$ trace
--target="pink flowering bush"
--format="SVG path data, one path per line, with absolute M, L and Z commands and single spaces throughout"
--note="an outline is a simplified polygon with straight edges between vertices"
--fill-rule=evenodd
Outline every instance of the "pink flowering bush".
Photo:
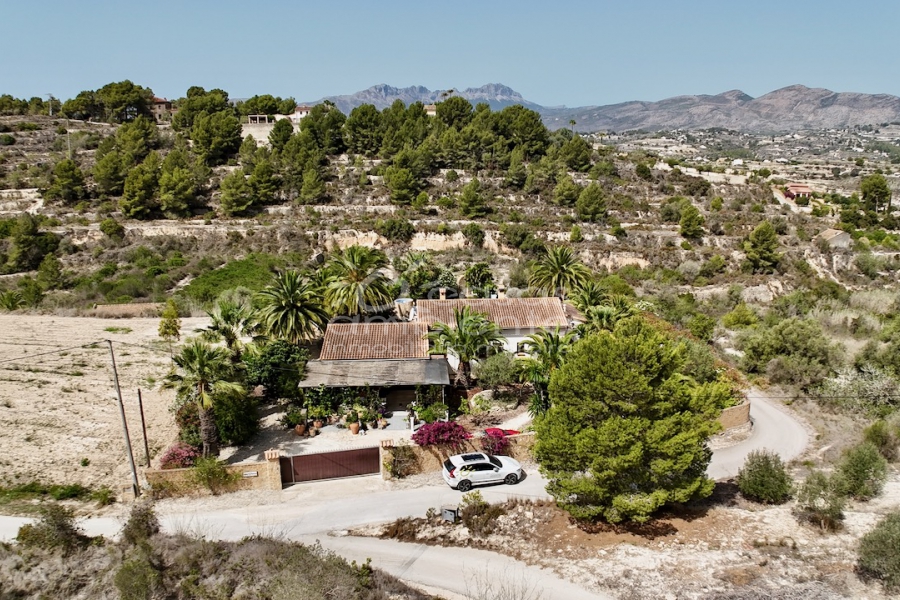
M 504 455 L 509 447 L 510 443 L 508 438 L 501 432 L 486 432 L 484 436 L 480 439 L 481 446 L 485 453 L 492 455 Z
M 194 466 L 195 460 L 201 456 L 201 453 L 195 448 L 183 442 L 176 442 L 165 451 L 160 458 L 160 465 L 161 469 L 188 468 Z
M 453 421 L 445 422 L 427 423 L 421 426 L 412 436 L 412 440 L 419 446 L 447 446 L 453 448 L 457 448 L 461 447 L 463 442 L 472 436 L 459 424 Z

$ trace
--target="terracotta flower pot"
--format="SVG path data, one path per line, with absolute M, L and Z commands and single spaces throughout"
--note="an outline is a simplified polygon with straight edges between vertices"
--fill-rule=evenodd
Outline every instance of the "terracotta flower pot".
M 313 426 L 319 429 L 323 427 L 324 424 L 321 418 L 315 418 L 313 422 Z
M 348 428 L 354 436 L 358 434 L 360 429 L 360 425 L 359 422 L 352 422 L 348 424 Z
M 297 424 L 294 428 L 295 434 L 299 436 L 305 435 L 306 431 L 306 425 L 302 423 L 301 424 Z

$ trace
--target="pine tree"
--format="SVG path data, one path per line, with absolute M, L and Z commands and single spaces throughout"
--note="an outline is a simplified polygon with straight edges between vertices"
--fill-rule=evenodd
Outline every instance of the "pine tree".
M 777 252 L 778 244 L 778 237 L 773 225 L 766 219 L 756 227 L 744 244 L 744 248 L 749 265 L 755 273 L 772 273 L 779 263 L 782 256 Z
M 684 237 L 690 239 L 698 239 L 702 237 L 704 233 L 703 225 L 704 219 L 699 210 L 692 204 L 689 204 L 681 210 L 680 227 L 680 234 Z
M 638 317 L 622 320 L 612 332 L 605 331 L 583 338 L 569 351 L 565 362 L 551 380 L 548 391 L 552 404 L 544 416 L 536 421 L 537 441 L 535 456 L 549 483 L 547 489 L 561 507 L 578 519 L 601 518 L 613 523 L 630 520 L 643 523 L 665 504 L 710 496 L 714 483 L 705 473 L 712 455 L 705 442 L 717 430 L 716 417 L 721 408 L 721 391 L 708 388 L 716 383 L 699 386 L 683 374 L 683 348 Z

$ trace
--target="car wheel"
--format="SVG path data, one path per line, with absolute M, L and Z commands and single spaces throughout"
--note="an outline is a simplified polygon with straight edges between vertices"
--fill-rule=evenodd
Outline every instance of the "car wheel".
M 459 482 L 456 489 L 462 492 L 468 492 L 472 487 L 472 483 L 468 480 L 464 480 Z
M 504 482 L 505 484 L 510 485 L 514 485 L 518 483 L 518 478 L 516 474 L 512 473 L 510 473 L 505 477 Z

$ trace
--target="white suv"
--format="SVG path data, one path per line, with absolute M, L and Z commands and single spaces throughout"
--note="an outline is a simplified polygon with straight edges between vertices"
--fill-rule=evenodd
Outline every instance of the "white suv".
M 442 475 L 447 484 L 452 488 L 465 492 L 469 491 L 474 485 L 493 483 L 504 483 L 512 486 L 522 479 L 522 470 L 519 462 L 507 456 L 493 456 L 482 453 L 468 453 L 451 456 L 443 464 Z

